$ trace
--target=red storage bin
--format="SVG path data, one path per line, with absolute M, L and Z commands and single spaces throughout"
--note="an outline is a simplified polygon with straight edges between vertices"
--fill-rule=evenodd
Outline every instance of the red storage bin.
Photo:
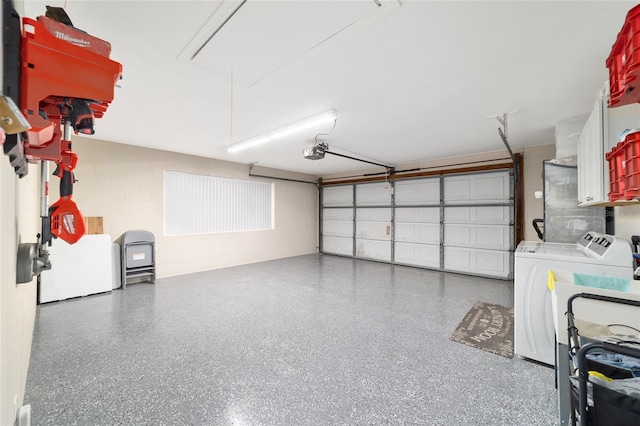
M 610 56 L 606 59 L 606 65 L 609 71 L 609 78 L 610 94 L 609 105 L 610 107 L 619 106 L 618 104 L 622 101 L 626 90 L 625 87 L 625 66 L 624 47 L 623 40 L 620 40 L 622 33 L 620 33 L 616 42 L 613 46 Z
M 620 142 L 608 153 L 606 154 L 606 158 L 609 163 L 610 184 L 609 201 L 616 201 L 624 198 L 624 192 L 626 188 L 625 163 L 625 156 L 624 143 Z
M 628 12 L 623 29 L 624 34 L 624 51 L 626 66 L 626 70 L 627 74 L 634 74 L 634 78 L 638 76 L 637 72 L 640 71 L 640 5 L 633 8 Z
M 626 135 L 623 145 L 624 143 L 625 178 L 624 199 L 628 200 L 640 198 L 640 130 Z
M 606 61 L 606 65 L 609 70 L 609 78 L 610 94 L 609 107 L 615 107 L 640 102 L 640 4 L 630 10 L 626 17 L 625 22 L 614 43 L 610 54 Z

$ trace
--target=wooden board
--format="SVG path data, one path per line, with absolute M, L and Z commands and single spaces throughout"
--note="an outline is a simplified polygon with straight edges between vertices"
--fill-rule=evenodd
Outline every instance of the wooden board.
M 103 234 L 103 217 L 85 217 L 86 230 L 86 234 L 89 235 Z

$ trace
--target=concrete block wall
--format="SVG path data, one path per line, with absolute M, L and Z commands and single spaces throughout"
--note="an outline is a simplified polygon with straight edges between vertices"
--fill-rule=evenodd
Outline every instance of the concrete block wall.
M 317 252 L 318 242 L 318 190 L 314 185 L 274 180 L 274 208 L 275 226 L 273 230 L 167 237 L 163 235 L 163 211 L 164 171 L 168 170 L 213 176 L 251 180 L 248 165 L 84 138 L 74 138 L 73 148 L 79 157 L 73 196 L 84 216 L 102 216 L 104 220 L 104 232 L 114 240 L 126 231 L 139 229 L 151 231 L 156 237 L 157 277 L 164 277 Z M 317 180 L 315 176 L 295 174 L 262 168 L 256 173 L 312 181 Z M 57 199 L 59 178 L 51 177 L 51 204 Z

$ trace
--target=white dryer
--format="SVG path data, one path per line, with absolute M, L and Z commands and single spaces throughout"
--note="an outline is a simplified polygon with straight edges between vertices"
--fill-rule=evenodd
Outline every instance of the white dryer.
M 554 312 L 552 306 L 551 293 L 548 287 L 548 270 L 572 273 L 579 273 L 633 279 L 632 251 L 628 241 L 612 236 L 589 231 L 574 244 L 521 241 L 515 252 L 514 295 L 514 310 L 515 334 L 514 351 L 516 355 L 554 366 L 555 354 L 555 334 L 553 320 Z

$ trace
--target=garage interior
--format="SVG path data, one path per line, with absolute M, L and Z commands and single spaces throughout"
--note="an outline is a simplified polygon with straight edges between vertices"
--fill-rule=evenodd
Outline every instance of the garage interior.
M 602 1 L 556 2 L 519 1 L 487 2 L 370 0 L 347 1 L 12 1 L 20 17 L 44 16 L 47 5 L 64 8 L 76 27 L 111 44 L 110 58 L 123 66 L 105 116 L 95 119 L 95 135 L 72 134 L 73 150 L 78 156 L 72 195 L 85 218 L 100 218 L 101 231 L 84 237 L 66 253 L 54 239 L 51 249 L 52 270 L 16 285 L 16 248 L 41 234 L 41 164 L 35 160 L 19 178 L 5 155 L 0 160 L 2 384 L 0 424 L 87 424 L 559 424 L 554 368 L 516 356 L 503 357 L 449 339 L 471 305 L 478 301 L 514 308 L 515 249 L 520 241 L 540 241 L 531 221 L 543 217 L 543 162 L 565 155 L 557 141 L 560 124 L 587 118 L 609 76 L 605 61 L 634 2 Z M 153 236 L 151 282 L 126 282 L 126 258 L 116 260 L 113 243 L 134 230 Z M 636 232 L 639 207 L 612 207 L 615 237 L 629 241 Z M 81 280 L 81 298 L 58 287 L 82 274 Z M 61 196 L 56 176 L 51 176 L 50 201 Z M 640 113 L 633 120 L 626 125 L 640 127 Z M 208 197 L 214 186 L 227 192 Z
M 448 340 L 450 333 L 476 299 L 506 305 L 512 303 L 513 295 L 511 282 L 333 256 L 313 254 L 163 279 L 155 285 L 137 284 L 107 296 L 94 296 L 41 306 L 38 314 L 25 400 L 32 405 L 32 424 L 173 424 L 214 425 L 301 424 L 558 424 L 553 369 L 520 359 L 510 359 Z

